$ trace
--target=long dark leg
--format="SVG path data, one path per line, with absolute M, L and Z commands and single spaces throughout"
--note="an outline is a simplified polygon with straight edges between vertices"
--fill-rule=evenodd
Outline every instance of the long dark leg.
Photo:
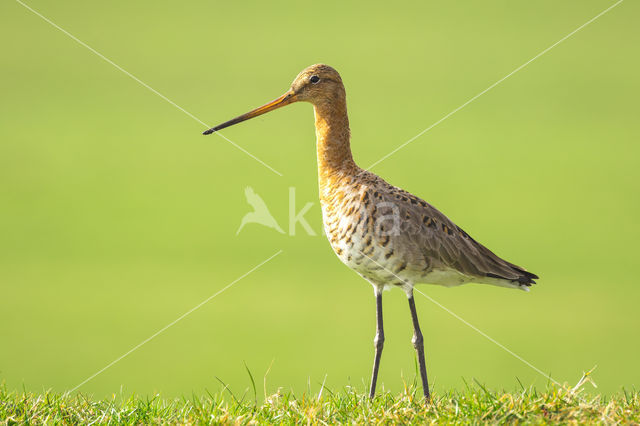
M 377 321 L 376 334 L 374 339 L 375 355 L 372 375 L 371 379 L 370 392 L 369 397 L 373 398 L 375 394 L 376 385 L 380 361 L 385 339 L 384 336 L 382 306 L 382 289 L 375 288 L 376 304 L 376 317 Z
M 420 328 L 419 323 L 412 291 L 408 295 L 408 300 L 411 312 L 414 331 L 412 342 L 417 354 L 420 372 L 425 400 L 429 401 L 430 395 L 427 377 L 424 350 L 423 336 Z

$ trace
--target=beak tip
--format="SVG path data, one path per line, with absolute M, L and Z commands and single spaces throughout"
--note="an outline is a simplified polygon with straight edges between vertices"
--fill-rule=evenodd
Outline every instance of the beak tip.
M 204 135 L 208 135 L 214 132 L 213 128 L 212 128 L 210 129 L 209 129 L 202 133 Z

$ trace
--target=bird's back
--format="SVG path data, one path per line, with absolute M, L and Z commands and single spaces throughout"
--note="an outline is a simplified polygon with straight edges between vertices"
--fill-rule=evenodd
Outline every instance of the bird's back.
M 376 285 L 397 285 L 402 286 L 426 283 L 453 286 L 471 282 L 484 283 L 527 290 L 538 276 L 504 260 L 476 241 L 429 203 L 401 189 L 391 185 L 373 173 L 357 168 L 351 173 L 340 176 L 321 186 L 321 201 L 326 234 L 335 252 L 343 262 Z

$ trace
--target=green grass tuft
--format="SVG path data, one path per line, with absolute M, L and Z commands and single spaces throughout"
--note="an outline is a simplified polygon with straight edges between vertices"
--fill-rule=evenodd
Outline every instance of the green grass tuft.
M 71 396 L 47 392 L 43 394 L 8 392 L 5 387 L 0 388 L 0 422 L 10 425 L 18 423 L 39 424 L 45 423 L 90 424 L 207 423 L 241 424 L 260 423 L 311 423 L 315 424 L 368 423 L 412 423 L 491 422 L 558 423 L 576 422 L 627 423 L 640 423 L 640 393 L 636 391 L 622 393 L 609 398 L 599 396 L 589 397 L 582 395 L 579 388 L 553 387 L 540 391 L 530 388 L 515 393 L 491 391 L 479 386 L 470 386 L 466 391 L 435 395 L 431 403 L 425 404 L 414 387 L 407 388 L 398 396 L 385 391 L 372 401 L 350 387 L 336 393 L 326 389 L 322 396 L 304 394 L 298 397 L 291 393 L 278 392 L 267 397 L 262 405 L 249 402 L 225 399 L 223 392 L 200 397 L 166 400 L 157 395 L 151 398 L 133 396 L 126 398 L 114 395 L 109 399 L 94 400 L 82 394 Z

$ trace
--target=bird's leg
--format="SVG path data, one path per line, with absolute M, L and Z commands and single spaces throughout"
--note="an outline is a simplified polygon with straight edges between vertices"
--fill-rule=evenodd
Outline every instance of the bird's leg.
M 384 336 L 382 306 L 382 289 L 375 287 L 376 305 L 376 321 L 377 319 L 376 334 L 374 339 L 375 355 L 373 369 L 371 380 L 370 391 L 369 397 L 373 398 L 375 394 L 376 385 L 380 361 L 385 339 Z
M 408 297 L 408 300 L 411 312 L 414 331 L 412 342 L 417 354 L 424 396 L 426 401 L 429 401 L 430 397 L 426 368 L 424 350 L 423 336 L 420 328 L 413 295 L 413 289 L 407 293 Z

